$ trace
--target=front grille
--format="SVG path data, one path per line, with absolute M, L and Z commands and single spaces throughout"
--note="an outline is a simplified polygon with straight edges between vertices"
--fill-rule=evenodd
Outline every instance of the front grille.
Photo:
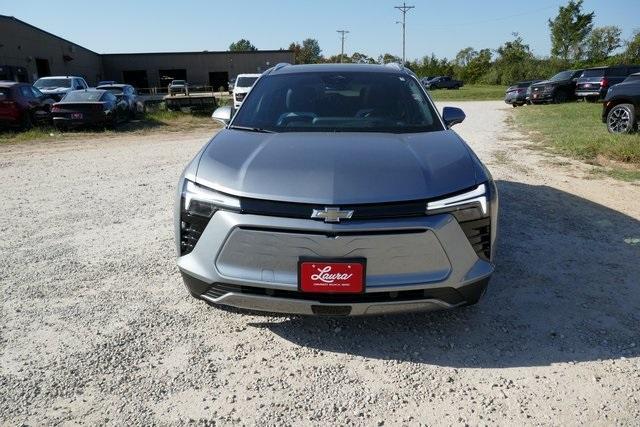
M 183 212 L 181 216 L 180 243 L 180 250 L 182 256 L 191 253 L 211 218 L 200 217 L 202 216 L 193 215 Z
M 235 293 L 262 296 L 268 296 L 276 298 L 282 298 L 329 303 L 341 304 L 386 302 L 403 301 L 411 301 L 433 299 L 443 301 L 449 304 L 455 305 L 465 301 L 463 295 L 455 289 L 450 287 L 420 290 L 412 290 L 392 292 L 381 292 L 358 294 L 326 294 L 304 293 L 293 291 L 262 288 L 218 283 L 214 283 L 203 295 L 216 299 L 228 293 Z
M 372 204 L 348 205 L 340 205 L 340 210 L 353 210 L 354 212 L 351 219 L 358 220 L 426 216 L 426 200 L 415 200 L 415 201 Z M 323 210 L 327 205 L 281 202 L 256 199 L 243 198 L 241 201 L 241 208 L 243 213 L 271 216 L 309 219 L 314 209 Z
M 236 97 L 236 101 L 241 102 L 245 98 L 246 94 L 247 93 L 238 93 L 234 96 Z
M 489 217 L 477 220 L 469 221 L 460 223 L 460 225 L 477 255 L 483 260 L 490 261 L 491 250 L 490 246 L 491 238 L 491 222 Z

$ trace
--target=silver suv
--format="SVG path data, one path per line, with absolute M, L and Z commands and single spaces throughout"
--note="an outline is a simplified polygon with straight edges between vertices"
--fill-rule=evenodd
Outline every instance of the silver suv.
M 230 106 L 216 110 L 213 117 L 227 124 L 191 161 L 180 178 L 175 209 L 175 230 L 179 268 L 190 294 L 212 304 L 270 312 L 325 315 L 361 315 L 451 308 L 476 303 L 484 292 L 493 270 L 498 202 L 496 188 L 487 169 L 467 145 L 450 127 L 466 118 L 460 109 L 445 107 L 441 116 L 413 73 L 399 66 L 342 64 L 298 65 L 279 64 L 262 75 L 232 119 Z

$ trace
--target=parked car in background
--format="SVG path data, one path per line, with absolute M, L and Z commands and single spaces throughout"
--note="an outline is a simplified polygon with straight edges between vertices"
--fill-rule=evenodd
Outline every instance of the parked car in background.
M 458 89 L 463 86 L 463 82 L 459 80 L 454 79 L 449 76 L 440 76 L 432 79 L 428 81 L 425 85 L 426 88 L 431 90 L 436 89 Z
M 612 133 L 630 133 L 636 131 L 638 127 L 638 114 L 640 111 L 640 72 L 627 77 L 623 82 L 610 87 L 605 97 L 603 105 L 602 118 L 603 122 L 606 123 L 608 131 Z
M 56 101 L 49 96 L 45 95 L 36 88 L 27 83 L 18 83 L 10 81 L 0 81 L 0 125 L 4 126 L 19 127 L 26 129 L 30 128 L 34 123 L 49 122 L 51 105 Z
M 600 99 L 604 99 L 609 88 L 614 85 L 622 82 L 631 74 L 640 72 L 640 66 L 636 65 L 618 65 L 620 66 L 602 67 L 597 67 L 584 70 L 584 71 L 578 79 L 576 84 L 575 95 L 579 98 L 584 98 L 585 100 L 594 102 Z
M 427 84 L 433 79 L 437 77 L 438 76 L 426 76 L 422 78 L 420 80 L 421 84 L 426 87 Z
M 114 94 L 119 101 L 125 101 L 130 118 L 144 113 L 144 103 L 138 98 L 136 90 L 133 86 L 126 84 L 108 84 L 99 86 L 95 89 L 106 90 Z
M 527 95 L 532 84 L 540 82 L 542 80 L 532 80 L 526 81 L 518 82 L 511 86 L 506 90 L 505 97 L 505 103 L 510 104 L 514 107 L 521 106 L 528 102 Z
M 168 94 L 171 96 L 180 93 L 187 95 L 189 94 L 189 87 L 188 83 L 184 80 L 172 80 L 168 86 Z
M 565 102 L 569 100 L 575 99 L 575 89 L 577 80 L 584 70 L 565 70 L 546 80 L 531 85 L 531 96 L 530 100 L 532 104 L 547 103 L 558 103 Z
M 233 96 L 234 106 L 236 109 L 240 107 L 244 99 L 255 83 L 262 74 L 239 74 L 236 79 L 233 91 Z
M 48 95 L 55 99 L 57 101 L 61 100 L 67 93 L 76 90 L 83 90 L 89 87 L 84 78 L 75 76 L 52 76 L 48 77 L 44 77 L 37 80 L 33 85 L 40 90 L 43 94 Z
M 51 112 L 54 125 L 60 129 L 66 129 L 84 126 L 103 126 L 112 127 L 128 118 L 128 110 L 125 102 L 119 101 L 114 94 L 106 90 L 89 89 L 69 92 L 61 101 L 52 105 Z

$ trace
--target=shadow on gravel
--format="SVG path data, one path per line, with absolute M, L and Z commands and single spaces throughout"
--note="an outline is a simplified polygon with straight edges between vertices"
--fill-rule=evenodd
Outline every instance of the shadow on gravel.
M 285 339 L 305 347 L 377 359 L 408 361 L 454 367 L 503 367 L 542 366 L 562 362 L 575 362 L 636 356 L 640 354 L 640 222 L 618 212 L 573 195 L 545 186 L 533 186 L 515 182 L 501 181 L 499 185 L 501 205 L 497 268 L 484 299 L 476 306 L 452 311 L 381 317 L 353 318 L 288 318 L 282 321 L 252 323 L 254 327 L 266 328 Z

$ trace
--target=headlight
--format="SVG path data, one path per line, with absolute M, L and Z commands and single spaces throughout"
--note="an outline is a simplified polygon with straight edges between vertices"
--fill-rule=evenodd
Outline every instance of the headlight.
M 185 179 L 182 195 L 182 207 L 184 212 L 191 215 L 195 215 L 210 218 L 217 210 L 222 209 L 236 211 L 240 211 L 240 203 L 239 199 L 207 188 Z
M 434 201 L 428 202 L 426 208 L 426 214 L 450 213 L 456 217 L 459 222 L 468 221 L 485 217 L 489 215 L 488 197 L 486 184 L 482 184 L 470 191 L 457 195 Z

